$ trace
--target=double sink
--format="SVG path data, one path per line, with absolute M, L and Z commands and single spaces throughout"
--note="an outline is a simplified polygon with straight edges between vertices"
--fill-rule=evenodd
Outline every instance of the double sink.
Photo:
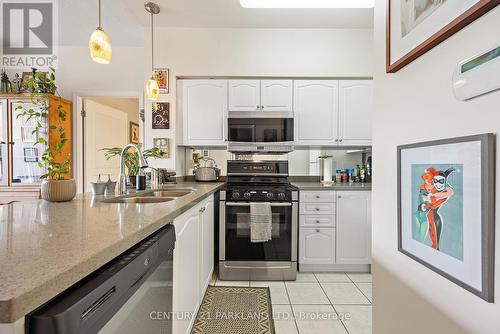
M 197 190 L 192 188 L 179 189 L 163 189 L 149 190 L 144 192 L 133 194 L 116 197 L 103 200 L 102 202 L 107 203 L 133 203 L 137 204 L 156 203 L 160 203 L 172 201 L 183 196 L 190 194 Z

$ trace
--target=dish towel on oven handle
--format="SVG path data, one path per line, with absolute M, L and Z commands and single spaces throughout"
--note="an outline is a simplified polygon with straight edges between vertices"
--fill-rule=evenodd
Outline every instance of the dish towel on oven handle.
M 272 217 L 271 204 L 268 202 L 260 202 L 258 203 L 250 203 L 250 238 L 252 243 L 266 242 L 272 239 Z

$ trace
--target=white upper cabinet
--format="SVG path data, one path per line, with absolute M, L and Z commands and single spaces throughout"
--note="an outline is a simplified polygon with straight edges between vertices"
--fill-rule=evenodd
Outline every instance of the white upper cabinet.
M 182 94 L 183 118 L 183 145 L 226 145 L 227 117 L 227 80 L 184 80 Z
M 261 111 L 266 112 L 287 112 L 291 113 L 293 110 L 293 80 L 261 80 Z
M 337 232 L 336 241 L 336 264 L 371 264 L 371 191 L 339 191 L 337 194 L 337 221 L 336 226 Z
M 340 80 L 339 97 L 339 143 L 343 145 L 371 145 L 372 133 L 373 88 L 373 84 L 371 80 Z
M 260 80 L 229 80 L 229 111 L 240 111 L 249 112 L 260 111 L 261 106 L 260 99 L 260 90 L 261 84 Z
M 338 140 L 337 130 L 338 108 L 338 96 L 339 82 L 336 80 L 299 80 L 294 82 L 294 105 L 295 127 L 295 140 L 297 144 L 308 145 L 328 145 L 337 144 Z

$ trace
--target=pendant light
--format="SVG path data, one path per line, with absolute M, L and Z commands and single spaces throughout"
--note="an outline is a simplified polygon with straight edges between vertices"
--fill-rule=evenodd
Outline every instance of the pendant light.
M 99 19 L 98 26 L 91 36 L 90 35 L 89 44 L 90 54 L 93 61 L 100 64 L 109 64 L 111 61 L 112 53 L 112 49 L 110 39 L 108 35 L 104 31 L 101 26 L 101 0 L 98 0 L 98 11 Z
M 146 86 L 146 94 L 149 100 L 157 100 L 159 97 L 159 86 L 154 76 L 154 37 L 153 16 L 161 11 L 159 7 L 156 3 L 148 2 L 144 5 L 147 12 L 151 13 L 151 56 L 152 74 L 151 78 L 147 81 Z

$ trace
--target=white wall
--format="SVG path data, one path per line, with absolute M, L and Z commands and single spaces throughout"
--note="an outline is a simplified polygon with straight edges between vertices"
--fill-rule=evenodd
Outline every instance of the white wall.
M 500 228 L 496 228 L 496 303 L 488 303 L 397 251 L 396 145 L 489 132 L 498 133 L 500 129 L 500 91 L 464 103 L 454 99 L 451 89 L 451 77 L 454 66 L 460 60 L 500 44 L 500 6 L 493 10 L 395 74 L 385 74 L 385 30 L 386 0 L 377 0 L 375 12 L 375 67 L 374 71 L 375 105 L 373 140 L 374 163 L 376 167 L 373 188 L 373 247 L 374 299 L 373 334 L 468 333 L 498 333 L 500 326 L 500 274 Z M 500 199 L 497 192 L 497 208 Z
M 172 149 L 175 144 L 176 77 L 193 76 L 272 76 L 303 77 L 367 77 L 372 76 L 373 41 L 372 43 L 372 29 L 332 29 L 328 30 L 316 29 L 201 29 L 179 28 L 157 28 L 155 32 L 155 67 L 170 67 L 170 94 L 163 96 L 163 100 L 170 103 L 172 130 L 151 130 L 151 113 L 146 111 L 146 145 L 151 146 L 153 137 L 166 137 L 171 138 Z M 174 158 L 158 160 L 154 163 L 162 167 L 177 168 L 178 174 L 182 173 L 184 163 Z M 150 57 L 149 30 L 146 28 L 146 73 L 143 79 L 150 77 Z M 184 156 L 183 152 L 177 152 L 178 157 Z

